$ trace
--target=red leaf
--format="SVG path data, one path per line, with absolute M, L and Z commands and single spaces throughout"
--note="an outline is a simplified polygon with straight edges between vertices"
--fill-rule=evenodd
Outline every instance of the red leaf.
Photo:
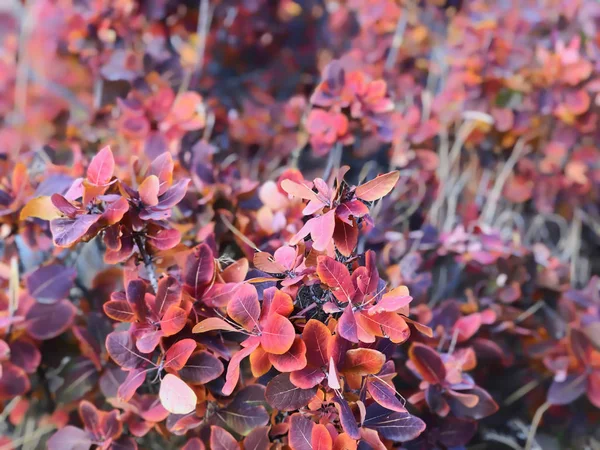
M 90 183 L 99 186 L 108 184 L 112 177 L 114 171 L 115 163 L 112 152 L 109 146 L 106 146 L 94 156 L 89 165 L 87 171 L 87 178 Z
M 289 350 L 294 342 L 295 334 L 294 325 L 286 318 L 276 313 L 269 316 L 262 327 L 260 339 L 262 348 L 267 352 L 279 355 L 283 354 Z
M 318 256 L 317 273 L 321 281 L 322 282 L 332 288 L 332 291 L 336 298 L 342 302 L 349 302 L 354 294 L 354 289 L 349 272 L 345 265 L 328 256 Z
M 279 314 L 286 317 L 290 315 L 293 311 L 294 307 L 292 298 L 287 294 L 273 287 L 264 290 L 263 295 L 263 309 L 261 319 L 269 316 L 272 314 Z
M 162 229 L 153 234 L 148 234 L 148 243 L 158 250 L 168 250 L 176 246 L 181 240 L 181 233 L 176 229 Z
M 225 306 L 230 302 L 237 291 L 243 284 L 241 283 L 216 283 L 211 286 L 211 288 L 202 295 L 202 300 L 207 306 L 214 307 L 221 307 Z
M 197 401 L 197 397 L 195 393 L 188 385 L 175 375 L 171 374 L 167 374 L 162 380 L 160 385 L 159 396 L 161 403 L 166 410 L 174 414 L 187 414 L 195 410 Z
M 174 166 L 171 154 L 167 150 L 152 161 L 149 174 L 157 177 L 159 181 L 159 186 L 158 195 L 162 195 L 172 185 L 172 175 Z
M 106 206 L 101 218 L 103 222 L 109 225 L 113 225 L 121 221 L 126 212 L 129 210 L 129 204 L 124 197 L 121 197 L 115 201 L 106 204 Z
M 113 300 L 107 302 L 103 305 L 103 309 L 106 315 L 111 318 L 118 321 L 123 322 L 132 322 L 136 321 L 135 315 L 130 305 L 127 301 L 119 301 Z
M 384 294 L 381 300 L 374 306 L 368 310 L 370 315 L 382 312 L 398 312 L 409 304 L 413 300 L 409 293 L 407 286 L 400 286 Z
M 324 215 L 311 219 L 312 223 L 311 228 L 311 236 L 313 240 L 313 248 L 318 251 L 325 251 L 332 239 L 335 226 L 335 211 L 331 210 Z
M 286 269 L 283 265 L 277 262 L 272 255 L 266 252 L 258 252 L 254 254 L 253 262 L 254 266 L 259 270 L 269 273 L 273 274 L 284 273 Z
M 239 379 L 241 361 L 252 353 L 260 344 L 259 340 L 251 337 L 244 342 L 248 345 L 236 353 L 235 353 L 229 362 L 226 375 L 226 381 L 222 389 L 223 395 L 230 396 L 237 384 Z
M 256 288 L 250 284 L 243 284 L 238 289 L 235 296 L 230 301 L 227 306 L 227 312 L 228 316 L 245 329 L 251 331 L 256 328 L 258 328 L 258 322 L 260 314 L 260 305 L 258 299 L 258 294 Z
M 315 367 L 323 367 L 327 365 L 329 361 L 331 341 L 332 337 L 331 332 L 326 325 L 319 321 L 311 318 L 306 324 L 302 333 L 302 340 L 304 341 L 307 352 L 307 360 L 309 365 Z
M 173 369 L 174 370 L 181 370 L 187 362 L 189 358 L 196 348 L 196 342 L 192 339 L 184 339 L 177 342 L 166 351 L 165 358 L 164 367 Z
M 333 442 L 330 434 L 325 425 L 318 424 L 313 427 L 311 435 L 311 439 L 313 450 L 332 450 L 333 446 Z
M 233 326 L 226 322 L 222 319 L 218 318 L 209 318 L 200 322 L 194 326 L 192 332 L 195 333 L 202 333 L 216 330 L 231 331 L 238 331 Z
M 335 438 L 333 446 L 333 450 L 357 450 L 358 446 L 357 441 L 349 436 L 349 435 L 345 433 L 341 433 Z M 375 448 L 377 447 L 372 447 Z
M 336 215 L 339 219 L 347 224 L 351 225 L 352 223 L 349 217 L 359 218 L 364 216 L 368 214 L 369 210 L 367 206 L 362 202 L 358 200 L 352 200 L 340 204 L 336 209 Z
M 410 329 L 402 317 L 396 313 L 384 312 L 371 315 L 366 314 L 362 311 L 355 315 L 357 322 L 359 339 L 363 342 L 373 342 L 371 336 L 383 337 L 387 337 L 394 343 L 401 343 L 407 340 L 410 335 Z
M 140 184 L 138 190 L 140 198 L 144 205 L 150 206 L 154 206 L 158 204 L 158 199 L 159 189 L 160 183 L 158 177 L 154 175 L 150 175 Z
M 269 354 L 269 359 L 272 365 L 280 372 L 290 372 L 303 369 L 307 365 L 306 348 L 305 344 L 301 338 L 298 335 L 294 340 L 293 344 L 288 351 L 281 355 Z
M 409 356 L 410 360 L 415 366 L 417 370 L 424 380 L 433 384 L 441 384 L 446 377 L 446 369 L 444 364 L 437 352 L 424 344 L 414 343 L 409 351 Z
M 474 313 L 469 315 L 460 317 L 455 323 L 453 327 L 453 333 L 456 332 L 458 333 L 458 342 L 463 342 L 467 340 L 473 336 L 479 329 L 481 325 L 481 313 Z
M 175 305 L 171 305 L 166 311 L 161 321 L 160 320 L 161 329 L 165 336 L 170 336 L 175 334 L 182 330 L 187 320 L 187 315 L 186 311 L 179 307 Z
M 181 286 L 175 278 L 171 276 L 166 276 L 168 277 L 161 278 L 158 283 L 158 288 L 152 307 L 154 313 L 157 317 L 161 317 L 171 305 L 180 306 L 182 291 Z
M 400 174 L 398 171 L 394 171 L 377 177 L 376 178 L 357 187 L 355 191 L 355 195 L 362 200 L 367 201 L 374 201 L 388 194 L 394 187 L 399 179 Z
M 316 193 L 308 186 L 304 184 L 296 182 L 290 179 L 283 179 L 280 184 L 281 188 L 287 193 L 292 196 L 307 200 L 318 200 Z
M 336 219 L 335 227 L 333 237 L 336 247 L 341 254 L 348 257 L 352 254 L 357 245 L 359 232 L 358 230 L 358 226 L 352 226 L 352 225 Z
M 251 371 L 254 377 L 260 377 L 264 375 L 272 368 L 272 364 L 270 360 L 270 354 L 266 353 L 260 346 L 250 355 L 250 363 Z
M 325 375 L 321 367 L 314 367 L 310 365 L 299 371 L 295 371 L 290 374 L 290 382 L 295 386 L 304 389 L 309 389 L 314 387 L 320 383 L 321 381 L 325 379 Z
M 362 376 L 379 373 L 385 362 L 385 355 L 377 350 L 364 348 L 359 348 L 350 350 L 346 353 L 346 357 L 344 365 L 344 372 L 355 374 Z

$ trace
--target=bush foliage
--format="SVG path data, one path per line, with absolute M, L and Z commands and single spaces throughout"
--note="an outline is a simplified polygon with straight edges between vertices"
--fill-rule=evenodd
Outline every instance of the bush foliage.
M 246 450 L 524 449 L 599 448 L 600 368 L 600 230 L 600 152 L 597 147 L 600 82 L 600 4 L 593 0 L 502 1 L 400 0 L 40 0 L 8 3 L 0 12 L 0 417 L 0 448 Z

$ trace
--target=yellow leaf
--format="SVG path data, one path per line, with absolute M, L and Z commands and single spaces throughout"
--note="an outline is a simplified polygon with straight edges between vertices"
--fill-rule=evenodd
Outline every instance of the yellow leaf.
M 42 196 L 31 199 L 22 209 L 20 215 L 20 220 L 24 220 L 30 217 L 39 218 L 43 220 L 51 220 L 62 216 L 59 210 L 52 203 L 50 196 Z

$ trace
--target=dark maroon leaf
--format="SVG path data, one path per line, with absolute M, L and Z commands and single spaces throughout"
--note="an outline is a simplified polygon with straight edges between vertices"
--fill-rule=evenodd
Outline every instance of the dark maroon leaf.
M 75 307 L 67 300 L 61 300 L 56 303 L 50 304 L 35 303 L 29 310 L 26 315 L 26 328 L 28 332 L 33 338 L 43 340 L 54 338 L 67 330 L 72 323 L 75 315 Z
M 212 280 L 214 271 L 214 259 L 213 254 L 209 246 L 205 244 L 198 245 L 187 258 L 184 269 L 184 282 L 188 289 L 191 295 L 197 299 L 203 288 L 205 286 Z
M 74 268 L 70 268 L 57 264 L 51 264 L 37 269 L 26 277 L 26 284 L 29 294 L 39 302 L 44 303 L 52 303 L 68 297 L 70 290 L 73 286 L 77 273 Z
M 457 419 L 452 417 L 445 417 L 439 431 L 439 441 L 448 447 L 458 447 L 466 445 L 472 438 L 477 430 L 477 422 Z
M 252 430 L 244 440 L 243 442 L 244 446 L 244 450 L 269 450 L 270 445 L 270 441 L 269 436 L 270 427 L 266 426 L 261 426 Z
M 12 363 L 24 369 L 28 374 L 34 373 L 38 367 L 41 361 L 41 354 L 37 347 L 29 341 L 23 339 L 19 339 L 10 343 L 10 359 Z
M 265 395 L 266 399 L 270 406 L 281 411 L 291 411 L 299 409 L 307 405 L 309 401 L 313 398 L 318 388 L 305 389 L 301 389 L 292 384 L 289 378 L 290 374 L 286 373 L 278 375 L 267 384 Z
M 12 399 L 27 392 L 30 388 L 30 381 L 25 371 L 21 368 L 9 362 L 4 361 L 0 368 L 2 375 L 0 378 L 0 400 Z
M 461 391 L 462 394 L 470 394 L 475 395 L 480 399 L 474 407 L 470 408 L 466 406 L 456 398 L 452 396 L 448 396 L 447 399 L 452 411 L 457 418 L 466 418 L 478 420 L 493 414 L 498 410 L 498 406 L 491 396 L 484 389 L 477 387 L 466 391 Z
M 205 384 L 219 377 L 223 372 L 224 368 L 222 362 L 216 357 L 206 351 L 202 351 L 192 355 L 188 360 L 184 367 L 178 372 L 180 377 L 188 384 Z
M 386 409 L 378 404 L 374 403 L 367 408 L 366 418 L 363 425 L 364 427 L 376 430 L 384 438 L 397 442 L 403 442 L 413 440 L 425 430 L 425 423 L 417 417 L 411 415 L 407 412 L 394 412 Z

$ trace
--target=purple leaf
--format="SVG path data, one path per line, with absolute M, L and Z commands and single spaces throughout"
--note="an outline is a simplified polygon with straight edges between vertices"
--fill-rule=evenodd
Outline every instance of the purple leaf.
M 222 362 L 216 357 L 206 351 L 202 351 L 192 355 L 188 360 L 184 367 L 178 372 L 180 377 L 187 383 L 192 385 L 199 384 L 205 384 L 219 377 L 223 372 L 224 368 Z
M 344 431 L 353 439 L 360 439 L 360 432 L 355 418 L 351 408 L 346 400 L 342 397 L 337 396 L 334 400 L 337 409 L 339 414 L 340 422 Z
M 26 278 L 26 286 L 28 291 L 31 296 L 41 303 L 53 303 L 59 300 L 67 298 L 72 287 L 77 273 L 74 268 L 68 268 L 59 264 L 51 264 L 37 269 L 31 273 Z
M 26 315 L 26 328 L 30 336 L 36 339 L 43 340 L 54 338 L 67 330 L 72 323 L 75 315 L 75 307 L 67 300 L 60 300 L 59 302 L 51 304 L 35 303 L 29 310 Z
M 265 395 L 266 399 L 270 406 L 281 411 L 291 411 L 299 409 L 307 405 L 309 401 L 313 398 L 317 391 L 316 387 L 309 389 L 301 389 L 297 387 L 290 382 L 289 373 L 278 375 L 267 384 Z
M 312 441 L 312 432 L 314 425 L 313 421 L 304 417 L 300 414 L 293 414 L 290 419 L 290 425 L 288 438 L 289 444 L 293 450 L 313 450 Z
M 92 446 L 92 441 L 89 435 L 85 431 L 70 425 L 67 425 L 59 430 L 47 441 L 47 450 L 87 450 Z
M 106 341 L 106 347 L 109 354 L 114 361 L 124 369 L 135 369 L 140 367 L 147 359 L 135 350 L 133 341 L 130 335 L 127 331 L 120 331 L 118 332 L 113 332 L 108 335 Z
M 388 410 L 377 404 L 372 404 L 367 409 L 366 418 L 363 425 L 364 427 L 376 430 L 382 437 L 397 442 L 405 442 L 414 439 L 422 433 L 425 429 L 425 423 L 417 417 L 411 415 L 407 412 L 395 412 Z
M 553 381 L 547 394 L 547 400 L 554 405 L 563 405 L 570 404 L 586 392 L 587 386 L 587 377 L 579 375 L 570 375 L 563 381 Z
M 75 243 L 87 233 L 91 226 L 95 224 L 100 219 L 101 215 L 97 214 L 80 215 L 74 219 L 68 218 L 61 218 L 55 219 L 50 222 L 50 227 L 55 245 L 61 247 L 68 247 Z

